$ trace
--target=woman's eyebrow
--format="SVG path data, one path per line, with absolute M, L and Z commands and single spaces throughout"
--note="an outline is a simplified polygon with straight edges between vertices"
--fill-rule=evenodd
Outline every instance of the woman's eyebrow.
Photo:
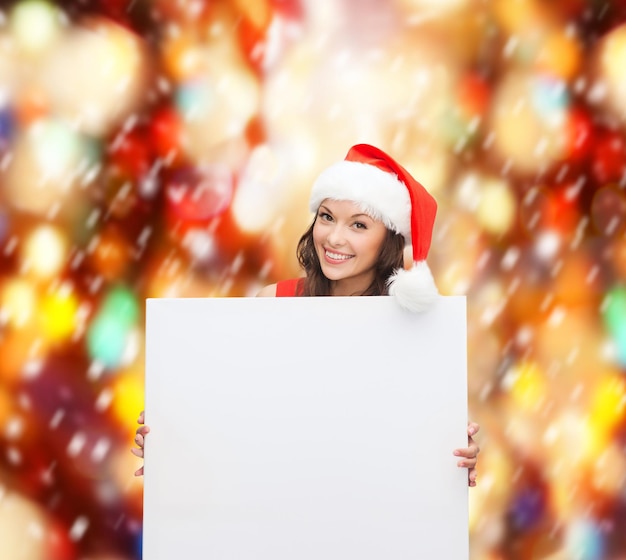
M 351 216 L 350 219 L 360 218 L 361 217 L 365 217 L 371 220 L 374 220 L 366 213 L 358 213 Z M 333 213 L 329 208 L 324 205 L 320 205 L 319 210 L 323 210 L 322 209 L 331 215 L 333 214 Z

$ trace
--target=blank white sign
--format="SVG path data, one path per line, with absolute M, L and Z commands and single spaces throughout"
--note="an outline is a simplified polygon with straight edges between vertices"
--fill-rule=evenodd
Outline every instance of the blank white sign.
M 392 297 L 306 298 L 148 299 L 147 304 L 146 378 L 146 422 L 152 427 L 145 446 L 143 558 L 149 560 L 188 558 L 219 560 L 462 560 L 468 559 L 467 470 L 458 468 L 453 449 L 467 446 L 466 327 L 465 297 L 441 297 L 427 313 L 415 314 L 402 310 Z

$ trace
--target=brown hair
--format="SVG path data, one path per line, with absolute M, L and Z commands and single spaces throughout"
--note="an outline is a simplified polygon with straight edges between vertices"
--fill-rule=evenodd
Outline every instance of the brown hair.
M 331 281 L 324 276 L 314 244 L 313 233 L 316 217 L 308 229 L 299 240 L 297 248 L 298 261 L 306 274 L 302 293 L 297 293 L 298 296 L 330 296 Z M 360 295 L 371 296 L 387 295 L 388 291 L 387 284 L 388 279 L 396 269 L 403 267 L 403 251 L 405 243 L 402 235 L 387 229 L 379 254 L 374 271 L 375 275 L 371 285 Z

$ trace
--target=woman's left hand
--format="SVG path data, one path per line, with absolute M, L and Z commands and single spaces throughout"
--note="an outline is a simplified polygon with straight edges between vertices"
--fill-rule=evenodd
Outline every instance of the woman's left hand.
M 477 458 L 480 449 L 474 440 L 472 436 L 478 432 L 480 428 L 478 424 L 469 421 L 467 430 L 468 436 L 468 447 L 457 449 L 453 452 L 455 456 L 463 458 L 457 463 L 459 467 L 466 468 L 468 469 L 468 485 L 472 487 L 476 486 L 476 482 L 477 474 L 476 470 Z
M 150 427 L 144 424 L 145 420 L 145 412 L 142 410 L 137 421 L 137 423 L 141 425 L 136 429 L 136 433 L 134 441 L 137 447 L 131 448 L 131 453 L 138 457 L 143 458 L 144 456 L 144 448 L 145 438 L 150 431 Z M 144 467 L 142 466 L 134 472 L 135 476 L 143 476 L 144 472 Z

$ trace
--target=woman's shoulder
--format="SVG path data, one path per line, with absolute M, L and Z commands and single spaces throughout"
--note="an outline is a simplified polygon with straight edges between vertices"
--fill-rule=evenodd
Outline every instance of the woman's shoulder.
M 256 297 L 276 297 L 277 293 L 277 285 L 276 283 L 274 284 L 268 285 L 261 289 L 258 293 Z

